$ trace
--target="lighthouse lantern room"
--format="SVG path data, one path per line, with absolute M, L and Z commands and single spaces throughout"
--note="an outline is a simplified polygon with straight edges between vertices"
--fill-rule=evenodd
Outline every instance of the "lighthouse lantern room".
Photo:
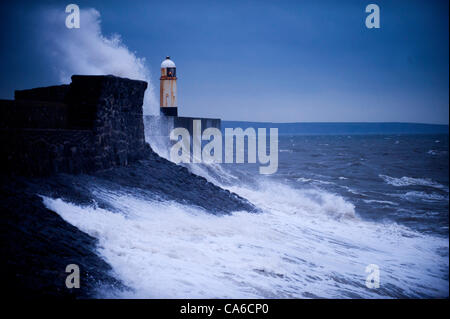
M 165 60 L 161 64 L 160 90 L 160 111 L 161 115 L 168 116 L 178 116 L 177 107 L 177 92 L 176 79 L 177 81 L 176 72 L 176 67 L 174 62 L 173 62 L 168 55 Z

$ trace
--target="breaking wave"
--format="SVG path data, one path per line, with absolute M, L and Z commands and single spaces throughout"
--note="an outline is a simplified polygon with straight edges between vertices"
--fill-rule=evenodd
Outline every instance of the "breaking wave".
M 100 12 L 92 8 L 80 9 L 81 28 L 75 30 L 59 27 L 64 24 L 66 13 L 60 9 L 48 9 L 41 12 L 42 17 L 39 21 L 38 36 L 43 39 L 48 45 L 41 47 L 51 59 L 55 69 L 58 73 L 59 78 L 62 83 L 69 83 L 71 74 L 97 75 L 105 75 L 109 74 L 145 81 L 149 84 L 144 97 L 144 114 L 159 114 L 159 108 L 150 74 L 145 59 L 139 57 L 124 44 L 119 33 L 106 36 L 102 33 Z
M 423 234 L 392 222 L 388 223 L 366 221 L 357 216 L 354 204 L 341 196 L 319 189 L 296 189 L 286 184 L 262 177 L 235 171 L 231 172 L 218 164 L 206 165 L 186 165 L 191 172 L 252 202 L 262 213 L 235 211 L 230 215 L 218 216 L 198 207 L 174 201 L 164 201 L 146 197 L 138 192 L 112 192 L 97 188 L 91 192 L 94 200 L 108 203 L 110 208 L 102 208 L 95 205 L 81 206 L 56 198 L 43 197 L 44 204 L 74 226 L 98 239 L 97 253 L 112 266 L 114 273 L 129 289 L 121 291 L 104 291 L 100 297 L 169 298 L 299 298 L 326 297 L 331 298 L 448 297 L 448 239 Z M 151 81 L 144 60 L 139 58 L 124 45 L 118 36 L 105 37 L 101 32 L 99 13 L 90 8 L 81 12 L 84 25 L 77 33 L 55 34 L 50 23 L 61 23 L 62 16 L 48 13 L 49 28 L 46 34 L 51 40 L 50 46 L 60 59 L 56 62 L 63 80 L 71 73 L 98 74 L 113 74 Z M 146 139 L 160 156 L 169 159 L 167 137 L 153 133 L 162 127 L 160 123 L 145 122 Z M 406 177 L 396 178 L 385 175 L 378 175 L 387 183 L 396 187 L 416 185 L 445 189 L 445 186 L 428 179 Z M 370 264 L 379 265 L 381 273 L 381 285 L 379 289 L 367 289 L 365 267 Z M 144 111 L 148 114 L 159 114 L 152 85 L 145 97 Z M 298 178 L 298 182 L 326 184 L 331 182 Z
M 424 178 L 417 178 L 407 177 L 405 176 L 400 178 L 396 178 L 385 175 L 380 174 L 379 177 L 383 179 L 386 183 L 396 187 L 412 186 L 416 185 L 419 186 L 423 186 L 436 188 L 449 191 L 447 187 L 431 180 L 432 179 Z
M 165 298 L 357 298 L 438 297 L 448 296 L 448 240 L 419 233 L 397 224 L 364 221 L 356 215 L 354 205 L 338 195 L 315 189 L 299 190 L 269 179 L 257 179 L 252 185 L 233 182 L 237 177 L 225 170 L 219 171 L 213 167 L 201 165 L 190 165 L 190 169 L 195 170 L 225 188 L 249 200 L 263 212 L 257 214 L 240 211 L 224 216 L 216 216 L 203 209 L 171 201 L 162 202 L 128 193 L 113 193 L 97 189 L 92 193 L 98 200 L 107 201 L 112 209 L 105 209 L 94 206 L 78 206 L 60 199 L 44 198 L 45 205 L 70 223 L 99 240 L 98 252 L 113 268 L 116 277 L 128 286 L 129 290 L 103 293 L 102 297 Z M 380 267 L 382 284 L 378 290 L 365 288 L 365 266 L 376 263 Z

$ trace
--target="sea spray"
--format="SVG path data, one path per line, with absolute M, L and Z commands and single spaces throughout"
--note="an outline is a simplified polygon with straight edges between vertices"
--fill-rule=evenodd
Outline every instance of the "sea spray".
M 361 298 L 444 297 L 448 295 L 448 239 L 420 233 L 391 221 L 381 222 L 367 221 L 357 216 L 354 205 L 343 197 L 318 188 L 297 189 L 276 179 L 255 175 L 250 171 L 214 164 L 186 164 L 191 171 L 247 199 L 262 211 L 258 215 L 239 210 L 227 216 L 216 216 L 204 209 L 174 201 L 159 201 L 140 195 L 138 191 L 125 193 L 107 192 L 98 187 L 92 196 L 100 202 L 106 202 L 112 207 L 107 209 L 90 206 L 78 206 L 58 199 L 44 198 L 45 204 L 71 224 L 99 239 L 98 253 L 112 266 L 117 277 L 130 287 L 131 291 L 117 292 L 121 297 L 150 298 L 178 297 L 219 298 L 306 298 L 317 297 L 340 298 Z M 370 289 L 365 286 L 367 265 L 377 265 L 380 270 L 380 289 Z
M 122 40 L 119 34 L 108 36 L 102 35 L 100 13 L 92 8 L 80 9 L 81 28 L 77 29 L 69 29 L 65 27 L 66 12 L 59 9 L 48 9 L 40 12 L 42 26 L 37 31 L 40 38 L 44 39 L 49 45 L 43 47 L 58 73 L 59 78 L 62 83 L 70 83 L 70 76 L 74 74 L 95 75 L 112 75 L 147 81 L 148 87 L 144 99 L 144 114 L 154 115 L 159 114 L 159 106 L 155 96 L 153 83 L 145 59 L 139 57 L 133 52 L 129 50 Z
M 44 198 L 45 205 L 73 225 L 99 239 L 99 253 L 111 265 L 117 275 L 132 291 L 124 292 L 122 297 L 153 298 L 255 298 L 326 297 L 336 298 L 349 297 L 395 297 L 444 296 L 448 290 L 443 274 L 446 267 L 435 269 L 436 250 L 447 246 L 448 242 L 417 233 L 399 225 L 367 222 L 353 217 L 354 211 L 352 205 L 329 194 L 319 194 L 283 189 L 277 200 L 268 195 L 270 187 L 280 185 L 269 185 L 264 189 L 234 189 L 262 207 L 263 214 L 250 214 L 244 211 L 221 217 L 210 214 L 202 209 L 173 202 L 157 202 L 132 195 L 104 193 L 98 189 L 95 194 L 96 199 L 109 201 L 115 212 L 92 206 L 78 206 L 58 199 Z M 379 264 L 382 276 L 382 285 L 380 289 L 369 290 L 365 286 L 365 267 L 370 264 Z
M 115 275 L 133 290 L 121 293 L 123 297 L 266 297 L 329 297 L 333 298 L 352 297 L 448 297 L 448 239 L 423 234 L 392 222 L 370 222 L 357 217 L 354 205 L 342 197 L 320 189 L 310 190 L 298 190 L 282 183 L 256 177 L 242 179 L 235 170 L 233 174 L 219 165 L 189 165 L 190 170 L 248 199 L 263 211 L 259 214 L 237 211 L 230 215 L 219 217 L 197 207 L 170 201 L 157 201 L 131 193 L 127 195 L 120 193 L 106 195 L 100 191 L 93 195 L 96 199 L 108 202 L 114 209 L 78 205 L 44 196 L 44 203 L 70 223 L 99 239 L 98 253 L 113 267 Z M 150 80 L 143 61 L 125 47 L 118 36 L 104 37 L 101 32 L 98 12 L 94 10 L 82 10 L 82 18 L 88 20 L 86 31 L 77 35 L 55 34 L 50 23 L 48 32 L 63 81 L 72 73 L 97 74 L 112 74 Z M 366 279 L 365 268 L 371 264 L 379 265 L 381 274 L 380 289 L 368 289 L 364 284 Z M 151 93 L 150 100 L 146 94 L 144 109 L 146 114 L 157 114 L 156 100 Z M 167 141 L 146 139 L 159 154 L 165 154 Z M 63 23 L 64 17 L 56 16 L 54 22 Z M 386 179 L 388 183 L 397 181 Z

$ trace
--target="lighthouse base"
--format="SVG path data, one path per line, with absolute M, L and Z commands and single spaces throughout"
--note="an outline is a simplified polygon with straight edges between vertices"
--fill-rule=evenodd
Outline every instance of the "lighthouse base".
M 178 116 L 177 107 L 160 107 L 160 114 L 163 116 Z
M 144 118 L 144 125 L 146 129 L 146 135 L 153 136 L 162 136 L 169 140 L 169 136 L 171 131 L 176 128 L 184 128 L 188 131 L 191 136 L 193 136 L 193 120 L 200 120 L 202 130 L 209 128 L 216 128 L 221 130 L 221 119 L 215 118 L 208 118 L 168 116 L 157 116 L 145 115 Z

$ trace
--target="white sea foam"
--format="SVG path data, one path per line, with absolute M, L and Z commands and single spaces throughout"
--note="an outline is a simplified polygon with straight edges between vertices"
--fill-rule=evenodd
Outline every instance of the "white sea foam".
M 372 290 L 365 288 L 365 267 L 369 264 L 378 264 L 381 270 L 382 285 L 395 285 L 406 296 L 416 296 L 419 291 L 425 295 L 442 297 L 448 295 L 448 282 L 444 279 L 448 271 L 448 240 L 426 236 L 395 224 L 382 224 L 363 221 L 355 217 L 354 206 L 339 196 L 316 190 L 295 190 L 285 185 L 264 181 L 256 188 L 232 185 L 229 189 L 248 199 L 264 211 L 260 214 L 236 212 L 228 216 L 216 216 L 197 208 L 172 202 L 156 202 L 128 195 L 96 191 L 95 196 L 108 201 L 119 213 L 95 207 L 80 207 L 58 199 L 44 198 L 45 205 L 59 214 L 71 224 L 99 239 L 98 253 L 112 266 L 118 278 L 131 288 L 133 292 L 123 292 L 123 297 L 179 297 L 205 298 L 218 297 L 248 298 L 285 297 L 391 297 L 386 289 Z M 447 253 L 444 258 L 436 252 L 439 248 Z
M 427 201 L 429 202 L 449 200 L 449 196 L 445 196 L 435 193 L 430 193 L 414 191 L 411 191 L 401 195 L 401 197 L 411 201 L 416 201 L 418 198 L 418 200 Z
M 170 153 L 169 155 L 170 147 L 170 141 L 167 135 L 167 123 L 163 123 L 164 118 L 156 116 L 150 117 L 144 116 L 143 120 L 144 124 L 144 130 L 145 138 L 146 142 L 150 144 L 152 148 L 159 156 L 164 158 L 170 161 Z
M 362 200 L 366 203 L 376 203 L 390 205 L 394 206 L 398 206 L 400 204 L 389 201 L 381 200 Z
M 325 181 L 316 179 L 310 179 L 308 178 L 301 177 L 297 178 L 297 180 L 298 182 L 307 183 L 311 182 L 315 184 L 320 184 L 331 185 L 336 183 L 334 183 L 329 181 Z
M 98 191 L 93 195 L 111 204 L 114 212 L 96 207 L 81 207 L 58 199 L 44 198 L 45 204 L 73 225 L 99 239 L 98 253 L 112 266 L 116 276 L 133 290 L 117 293 L 122 297 L 147 298 L 253 298 L 324 297 L 336 298 L 355 297 L 375 298 L 386 297 L 447 297 L 448 291 L 448 240 L 418 233 L 395 223 L 386 224 L 363 221 L 356 216 L 354 205 L 337 195 L 320 190 L 298 190 L 265 177 L 254 177 L 256 182 L 242 184 L 248 180 L 239 178 L 218 164 L 204 165 L 188 164 L 188 168 L 194 173 L 247 199 L 263 211 L 259 214 L 238 211 L 228 216 L 215 216 L 199 208 L 174 202 L 158 202 L 130 195 Z M 372 290 L 365 288 L 365 266 L 376 263 L 381 269 L 381 288 Z M 167 146 L 150 140 L 152 147 L 162 153 Z M 106 291 L 103 297 L 111 296 Z
M 379 177 L 383 179 L 386 183 L 397 187 L 412 186 L 414 185 L 431 187 L 449 191 L 448 190 L 448 187 L 433 181 L 431 179 L 425 178 L 418 178 L 406 177 L 406 176 L 399 178 L 392 177 L 385 175 L 380 174 Z
M 436 297 L 448 297 L 448 249 L 448 240 L 417 233 L 399 225 L 366 222 L 356 217 L 353 204 L 336 195 L 319 190 L 296 190 L 285 185 L 265 179 L 252 186 L 237 183 L 238 178 L 226 172 L 218 165 L 191 165 L 190 170 L 246 198 L 262 210 L 260 214 L 236 212 L 228 216 L 215 216 L 199 208 L 172 202 L 158 202 L 125 194 L 97 191 L 93 195 L 108 202 L 115 208 L 111 211 L 94 206 L 79 206 L 57 199 L 43 197 L 45 205 L 70 223 L 99 240 L 98 253 L 112 266 L 116 276 L 133 290 L 122 293 L 124 297 L 180 297 L 231 297 L 235 298 L 268 297 L 394 297 L 394 291 L 400 291 L 402 296 L 417 296 L 421 294 Z M 46 21 L 50 23 L 46 35 L 60 68 L 61 79 L 65 82 L 71 73 L 95 74 L 113 74 L 150 81 L 144 61 L 127 49 L 118 36 L 105 37 L 101 32 L 99 14 L 94 10 L 82 10 L 82 28 L 73 32 L 52 28 L 52 23 L 61 23 L 61 14 L 48 13 Z M 378 264 L 381 271 L 381 289 L 368 290 L 364 285 L 366 277 L 365 267 L 369 264 Z M 405 177 L 398 179 L 380 174 L 386 182 L 396 186 L 412 185 L 443 186 L 428 180 Z M 151 86 L 146 95 L 145 113 L 157 114 L 157 104 Z M 152 140 L 151 146 L 164 157 L 165 142 Z

